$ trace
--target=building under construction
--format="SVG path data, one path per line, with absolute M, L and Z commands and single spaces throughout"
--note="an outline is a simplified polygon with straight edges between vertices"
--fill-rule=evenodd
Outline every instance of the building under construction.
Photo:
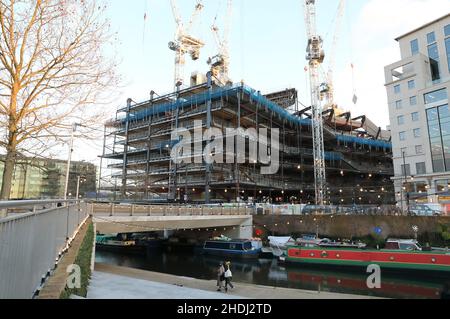
M 144 201 L 160 200 L 174 202 L 234 202 L 238 201 L 314 203 L 315 194 L 311 112 L 311 108 L 300 108 L 296 90 L 290 89 L 265 96 L 242 83 L 228 86 L 217 85 L 213 78 L 195 75 L 191 80 L 191 87 L 162 96 L 152 92 L 149 100 L 135 105 L 130 99 L 127 105 L 118 110 L 116 119 L 106 125 L 103 159 L 108 160 L 108 167 L 115 182 L 104 189 L 112 190 L 116 199 L 130 199 Z M 364 116 L 354 117 L 349 113 L 342 113 L 333 108 L 323 112 L 327 186 L 326 203 L 337 205 L 365 204 L 378 205 L 395 203 L 393 186 L 390 179 L 393 175 L 392 150 L 389 132 L 383 130 Z M 203 160 L 190 163 L 176 163 L 171 156 L 172 149 L 181 141 L 172 139 L 172 132 L 179 127 L 194 133 L 196 121 L 202 124 L 202 129 L 215 128 L 222 130 L 225 137 L 227 128 L 256 128 L 279 129 L 279 169 L 275 174 L 267 175 L 260 174 L 262 165 L 257 159 L 249 160 L 248 146 L 246 150 L 246 163 L 238 161 L 208 164 Z M 202 138 L 202 151 L 211 139 Z M 256 142 L 248 136 L 243 136 L 249 144 Z M 192 150 L 191 158 L 203 157 Z M 235 152 L 234 156 L 243 156 Z

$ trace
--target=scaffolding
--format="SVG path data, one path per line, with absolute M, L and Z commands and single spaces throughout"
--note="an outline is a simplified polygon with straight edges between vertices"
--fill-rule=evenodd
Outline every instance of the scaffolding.
M 116 118 L 108 123 L 105 138 L 103 157 L 114 181 L 100 186 L 100 190 L 112 192 L 120 200 L 212 203 L 217 202 L 240 202 L 245 201 L 315 203 L 315 188 L 311 112 L 307 109 L 298 111 L 297 91 L 293 89 L 266 95 L 242 83 L 222 87 L 209 75 L 206 83 L 160 96 L 152 92 L 148 101 L 137 103 L 128 100 L 127 105 L 117 111 Z M 388 132 L 384 131 L 377 135 L 367 131 L 361 119 L 348 119 L 325 112 L 323 116 L 327 185 L 326 204 L 395 204 L 393 185 L 389 178 L 393 175 L 392 158 L 392 148 Z M 194 160 L 189 163 L 175 163 L 171 157 L 172 151 L 181 140 L 172 139 L 172 131 L 181 127 L 194 135 L 195 131 L 216 128 L 225 134 L 228 129 L 267 129 L 271 135 L 274 128 L 279 129 L 280 135 L 279 157 L 280 165 L 278 172 L 272 175 L 261 175 L 262 164 L 256 160 L 241 161 L 250 157 L 248 148 L 243 154 L 222 152 L 224 158 L 233 158 L 230 162 L 207 164 L 203 157 L 203 151 L 210 140 L 203 136 L 199 142 L 201 151 L 194 150 L 190 156 Z M 233 138 L 245 138 L 247 147 L 255 141 L 244 133 Z M 195 123 L 201 123 L 201 127 L 195 127 Z

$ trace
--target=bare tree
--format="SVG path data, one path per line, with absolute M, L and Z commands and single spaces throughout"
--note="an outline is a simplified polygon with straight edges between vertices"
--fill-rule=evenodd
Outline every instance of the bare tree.
M 90 120 L 95 122 L 102 113 L 104 99 L 118 83 L 118 77 L 115 72 L 116 67 L 115 58 L 105 56 L 108 45 L 113 44 L 109 23 L 105 16 L 105 6 L 96 0 L 0 0 L 0 147 L 6 154 L 4 161 L 3 179 L 0 199 L 9 199 L 15 163 L 18 158 L 32 154 L 36 156 L 42 155 L 44 151 L 61 142 L 60 135 L 66 134 L 72 123 L 81 119 L 85 123 Z

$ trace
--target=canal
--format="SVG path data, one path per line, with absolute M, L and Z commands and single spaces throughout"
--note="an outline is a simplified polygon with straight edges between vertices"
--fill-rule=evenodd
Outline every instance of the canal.
M 441 299 L 444 291 L 448 293 L 450 278 L 429 277 L 420 279 L 415 276 L 411 277 L 382 274 L 382 289 L 369 289 L 366 283 L 368 275 L 360 271 L 340 271 L 320 270 L 313 268 L 306 269 L 295 265 L 279 265 L 276 259 L 258 259 L 256 260 L 232 260 L 233 281 L 237 284 L 244 283 L 275 287 L 279 287 L 350 294 L 403 299 Z M 212 280 L 216 278 L 216 270 L 219 264 L 223 259 L 186 252 L 156 252 L 146 255 L 131 255 L 112 252 L 96 251 L 96 262 L 174 275 L 201 279 Z

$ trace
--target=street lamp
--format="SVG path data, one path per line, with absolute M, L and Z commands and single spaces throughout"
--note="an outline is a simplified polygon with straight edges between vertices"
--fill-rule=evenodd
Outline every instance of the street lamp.
M 66 173 L 65 183 L 64 196 L 64 200 L 67 200 L 68 188 L 69 179 L 71 160 L 73 151 L 74 137 L 74 133 L 76 132 L 77 126 L 79 126 L 81 125 L 77 123 L 73 123 L 72 128 L 70 142 L 70 146 L 67 164 Z
M 77 176 L 77 182 L 76 197 L 77 201 L 79 198 L 80 182 L 82 183 L 87 181 L 86 180 L 85 177 L 79 176 Z
M 77 176 L 77 181 L 76 196 L 76 200 L 80 199 L 79 198 L 79 194 L 80 182 L 80 176 Z

